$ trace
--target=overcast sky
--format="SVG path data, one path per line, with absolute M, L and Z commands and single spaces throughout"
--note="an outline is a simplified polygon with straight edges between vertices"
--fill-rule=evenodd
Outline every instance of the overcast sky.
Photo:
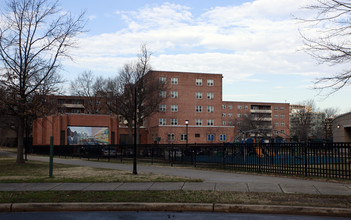
M 106 77 L 115 76 L 124 64 L 135 59 L 141 44 L 146 43 L 148 48 L 153 52 L 151 63 L 154 70 L 197 72 L 206 73 L 218 73 L 223 74 L 223 100 L 228 101 L 286 102 L 293 104 L 309 99 L 314 99 L 318 107 L 322 108 L 333 107 L 339 107 L 342 112 L 351 111 L 349 97 L 351 93 L 351 87 L 345 88 L 333 95 L 326 97 L 313 89 L 313 82 L 317 77 L 337 71 L 340 67 L 319 64 L 303 51 L 303 43 L 298 31 L 304 26 L 293 17 L 298 16 L 305 17 L 312 14 L 301 7 L 307 3 L 311 4 L 312 0 L 259 0 L 252 1 L 238 0 L 150 0 L 146 1 L 138 0 L 61 0 L 62 7 L 76 15 L 85 9 L 88 22 L 86 27 L 89 32 L 80 36 L 79 48 L 72 51 L 75 61 L 65 61 L 63 75 L 67 79 L 75 79 L 82 71 L 90 70 L 97 75 L 102 75 Z

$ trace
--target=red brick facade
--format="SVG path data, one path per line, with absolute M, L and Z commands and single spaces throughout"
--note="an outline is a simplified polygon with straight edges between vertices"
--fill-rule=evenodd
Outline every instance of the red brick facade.
M 67 128 L 70 126 L 93 127 L 107 127 L 109 132 L 108 137 L 109 144 L 114 144 L 118 143 L 117 138 L 119 136 L 118 127 L 118 122 L 117 117 L 106 115 L 92 115 L 70 114 L 63 115 L 50 116 L 43 118 L 38 119 L 33 122 L 33 145 L 50 145 L 50 136 L 54 136 L 54 145 L 67 145 Z

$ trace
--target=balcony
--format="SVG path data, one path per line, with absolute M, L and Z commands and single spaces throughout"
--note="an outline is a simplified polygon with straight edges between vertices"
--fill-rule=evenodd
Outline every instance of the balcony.
M 263 110 L 257 109 L 251 109 L 250 112 L 253 113 L 272 113 L 272 110 L 267 110 L 261 109 Z
M 253 116 L 252 121 L 272 121 L 272 118 L 270 117 L 254 117 Z

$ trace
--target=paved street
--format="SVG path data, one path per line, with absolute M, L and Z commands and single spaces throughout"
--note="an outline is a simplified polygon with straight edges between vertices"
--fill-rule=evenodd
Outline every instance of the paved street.
M 241 174 L 235 173 L 216 171 L 198 170 L 200 169 L 158 166 L 138 165 L 138 172 L 145 172 L 157 174 L 195 178 L 204 180 L 201 182 L 187 182 L 165 183 L 154 182 L 138 183 L 0 183 L 0 191 L 29 191 L 52 190 L 64 191 L 67 190 L 105 191 L 126 190 L 198 190 L 221 191 L 254 192 L 269 192 L 292 193 L 320 194 L 329 195 L 351 195 L 351 184 L 347 183 L 339 183 L 320 181 L 315 181 L 291 178 L 260 175 Z M 99 162 L 85 161 L 77 159 L 72 159 L 54 158 L 54 163 L 68 164 L 72 165 L 85 166 L 132 171 L 132 164 L 122 164 Z M 28 160 L 35 160 L 48 162 L 49 157 L 32 156 L 28 156 Z M 2 154 L 15 155 L 10 153 L 1 152 Z

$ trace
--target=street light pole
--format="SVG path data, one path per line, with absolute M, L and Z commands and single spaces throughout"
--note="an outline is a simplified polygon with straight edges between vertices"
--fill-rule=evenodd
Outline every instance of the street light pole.
M 134 110 L 134 150 L 133 167 L 133 174 L 136 175 L 137 175 L 137 142 L 136 144 L 137 140 L 137 87 L 135 84 L 134 93 L 135 97 L 134 98 L 135 109 Z
M 188 145 L 188 128 L 189 120 L 185 120 L 186 130 L 186 148 Z

